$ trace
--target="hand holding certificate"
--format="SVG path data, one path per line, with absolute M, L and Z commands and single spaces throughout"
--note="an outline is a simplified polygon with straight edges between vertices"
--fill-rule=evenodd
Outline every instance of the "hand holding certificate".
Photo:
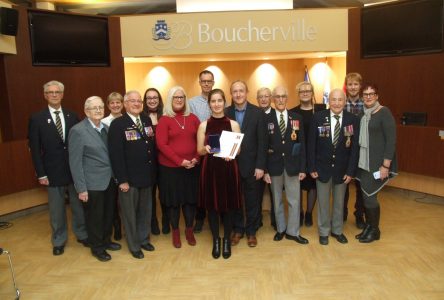
M 241 143 L 243 139 L 244 134 L 235 132 L 226 131 L 222 131 L 219 142 L 220 142 L 220 152 L 216 154 L 213 155 L 216 157 L 227 158 L 234 159 L 236 156 L 240 148 Z

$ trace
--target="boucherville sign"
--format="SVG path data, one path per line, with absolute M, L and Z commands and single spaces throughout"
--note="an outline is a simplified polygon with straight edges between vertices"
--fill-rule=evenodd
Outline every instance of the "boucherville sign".
M 308 10 L 237 12 L 151 15 L 121 17 L 122 47 L 124 57 L 132 57 L 179 54 L 228 53 L 263 52 L 314 51 L 347 51 L 348 13 L 346 9 L 324 9 L 322 10 Z

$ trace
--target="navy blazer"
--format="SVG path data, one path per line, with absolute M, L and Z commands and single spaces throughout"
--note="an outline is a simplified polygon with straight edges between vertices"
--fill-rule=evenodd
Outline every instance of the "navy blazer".
M 264 119 L 266 114 L 256 106 L 247 102 L 246 110 L 241 128 L 241 131 L 244 135 L 241 147 L 240 153 L 237 157 L 240 171 L 242 177 L 246 178 L 254 175 L 255 168 L 265 170 L 266 166 L 266 131 Z M 226 116 L 235 121 L 236 121 L 235 114 L 235 107 L 234 104 L 226 108 L 225 112 Z
M 284 168 L 289 176 L 295 176 L 306 172 L 306 161 L 305 136 L 302 116 L 294 112 L 286 111 L 288 112 L 287 125 L 284 137 L 282 137 L 279 126 L 279 122 L 274 108 L 266 116 L 265 122 L 267 127 L 267 140 L 268 144 L 267 167 L 267 172 L 272 176 L 279 176 L 283 174 Z M 297 127 L 292 127 L 292 121 L 294 124 L 296 120 L 297 124 Z
M 28 127 L 28 138 L 32 159 L 37 177 L 38 178 L 47 176 L 49 181 L 49 186 L 63 186 L 72 183 L 72 178 L 69 166 L 68 145 L 68 135 L 70 130 L 79 120 L 77 114 L 71 111 L 62 108 L 65 124 L 64 132 L 65 142 L 61 137 L 53 120 L 48 107 L 32 115 L 29 120 Z
M 108 148 L 113 172 L 119 184 L 127 182 L 131 187 L 144 188 L 152 186 L 155 182 L 156 166 L 156 157 L 154 135 L 154 128 L 149 117 L 141 114 L 140 119 L 144 129 L 142 133 L 127 113 L 124 113 L 121 117 L 114 119 L 109 128 L 108 135 Z
M 325 110 L 315 113 L 312 119 L 308 141 L 308 167 L 310 173 L 317 172 L 319 176 L 319 181 L 326 183 L 331 177 L 334 184 L 339 184 L 344 182 L 343 177 L 346 175 L 354 177 L 357 169 L 359 152 L 359 119 L 352 114 L 344 110 L 342 120 L 339 139 L 336 147 L 333 146 L 332 139 L 333 129 L 331 129 L 330 110 Z M 350 145 L 347 145 L 348 138 L 344 135 L 344 126 L 353 125 L 353 134 L 350 138 Z M 328 136 L 321 128 L 329 128 Z

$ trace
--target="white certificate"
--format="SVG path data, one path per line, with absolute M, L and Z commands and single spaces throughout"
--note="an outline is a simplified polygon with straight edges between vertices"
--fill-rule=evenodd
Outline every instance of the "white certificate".
M 227 131 L 222 131 L 222 133 L 220 139 L 220 152 L 213 155 L 216 157 L 226 158 L 227 157 L 231 159 L 234 159 L 240 148 L 240 146 L 244 136 L 244 134 L 235 132 Z

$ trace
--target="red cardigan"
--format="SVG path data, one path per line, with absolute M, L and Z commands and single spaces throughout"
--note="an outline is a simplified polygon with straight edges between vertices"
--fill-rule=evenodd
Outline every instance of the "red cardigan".
M 161 165 L 169 167 L 180 167 L 183 160 L 191 160 L 194 158 L 199 159 L 199 156 L 197 152 L 197 132 L 200 122 L 198 118 L 194 114 L 190 113 L 190 115 L 184 117 L 182 114 L 177 114 L 175 117 L 163 116 L 159 119 L 156 131 L 156 139 L 157 147 L 159 151 L 158 156 L 158 160 Z M 185 124 L 184 129 L 180 128 Z

